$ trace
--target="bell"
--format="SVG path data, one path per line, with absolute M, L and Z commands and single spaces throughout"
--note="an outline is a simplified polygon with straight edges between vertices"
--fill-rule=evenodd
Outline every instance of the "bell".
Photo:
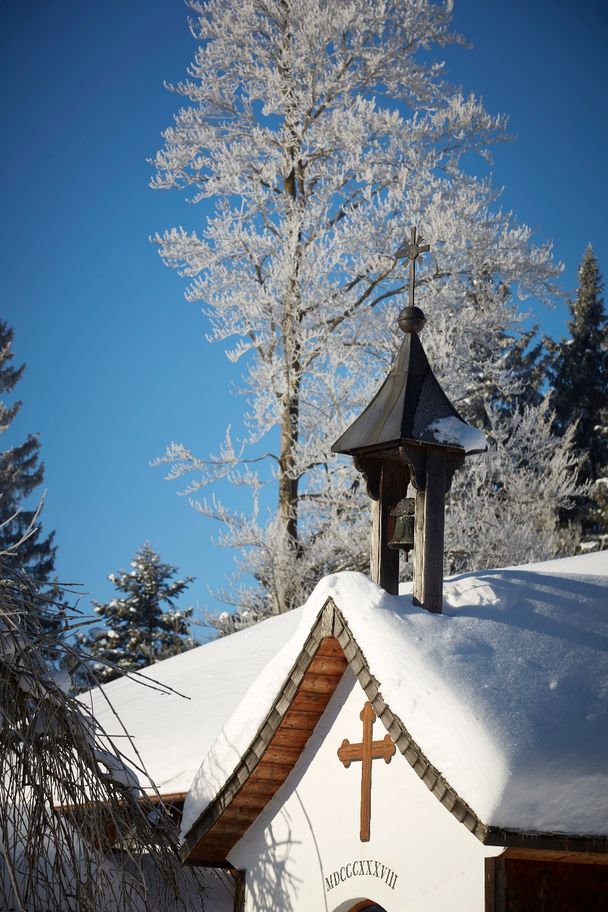
M 388 548 L 404 550 L 406 553 L 414 547 L 414 540 L 415 518 L 414 514 L 415 506 L 414 498 L 410 497 L 405 497 L 399 501 L 395 507 L 390 511 L 390 516 L 395 519 L 395 525 L 393 535 L 391 539 L 388 543 Z

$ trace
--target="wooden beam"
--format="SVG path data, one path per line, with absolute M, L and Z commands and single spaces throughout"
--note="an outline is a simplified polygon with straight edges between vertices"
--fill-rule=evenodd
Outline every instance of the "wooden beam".
M 305 676 L 300 686 L 300 691 L 304 693 L 318 693 L 322 694 L 333 693 L 341 676 L 311 673 Z
M 505 847 L 508 851 L 517 850 L 531 851 L 536 853 L 541 851 L 556 852 L 567 854 L 573 853 L 577 854 L 608 855 L 608 838 L 604 836 L 573 836 L 562 834 L 536 832 L 528 833 L 493 827 L 488 827 L 483 842 L 488 845 Z
M 327 693 L 318 693 L 304 691 L 299 689 L 291 704 L 295 712 L 301 712 L 316 713 L 320 710 L 324 709 L 327 703 Z
M 429 447 L 427 454 L 426 488 L 424 510 L 424 528 L 423 607 L 433 613 L 441 613 L 443 598 L 443 570 L 446 475 L 446 455 L 439 448 Z
M 236 870 L 233 875 L 235 879 L 234 902 L 234 912 L 245 912 L 246 884 L 246 870 Z
M 311 730 L 311 725 L 318 716 L 316 712 L 305 712 L 301 710 L 289 710 L 281 723 L 282 729 L 293 729 L 302 732 L 306 732 L 309 737 Z
M 296 748 L 300 750 L 303 748 L 309 736 L 308 729 L 302 729 L 288 728 L 284 726 L 276 732 L 272 740 L 273 747 L 277 747 L 284 746 L 288 748 Z
M 608 865 L 608 855 L 600 853 L 577 851 L 551 850 L 543 849 L 538 850 L 531 848 L 507 848 L 501 857 L 508 859 L 526 860 L 535 861 L 547 861 L 559 863 Z
M 416 490 L 415 495 L 415 531 L 414 535 L 415 541 L 413 555 L 413 600 L 415 604 L 422 606 L 424 601 L 424 537 L 425 495 L 425 490 Z
M 232 801 L 230 808 L 259 807 L 261 803 L 263 807 L 275 793 L 276 790 L 273 783 L 268 783 L 265 788 L 260 782 L 254 791 L 246 790 L 242 790 Z
M 372 532 L 370 573 L 371 579 L 388 592 L 393 595 L 398 595 L 400 550 L 389 548 L 388 544 L 395 521 L 390 516 L 390 512 L 400 498 L 400 476 L 404 473 L 396 461 L 388 460 L 382 463 L 380 482 L 380 491 L 378 501 L 373 501 L 372 516 Z

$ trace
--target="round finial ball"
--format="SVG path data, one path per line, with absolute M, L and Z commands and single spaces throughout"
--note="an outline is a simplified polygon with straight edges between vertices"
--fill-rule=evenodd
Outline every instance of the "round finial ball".
M 407 306 L 399 312 L 398 322 L 399 326 L 404 333 L 411 334 L 417 334 L 423 329 L 426 322 L 426 318 L 422 310 L 416 306 Z

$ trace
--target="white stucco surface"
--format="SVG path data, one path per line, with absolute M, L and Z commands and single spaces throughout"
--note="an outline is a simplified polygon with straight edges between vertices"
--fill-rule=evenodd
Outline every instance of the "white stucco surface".
M 449 910 L 453 912 L 484 912 L 484 858 L 502 850 L 483 846 L 429 792 L 399 752 L 387 764 L 381 758 L 372 762 L 372 785 L 370 842 L 362 843 L 359 838 L 360 816 L 361 762 L 354 762 L 346 769 L 336 755 L 343 740 L 359 743 L 362 735 L 361 711 L 367 698 L 352 674 L 348 670 L 287 782 L 232 851 L 228 859 L 239 869 L 247 869 L 246 912 L 270 912 L 279 909 L 295 912 L 342 912 L 364 898 L 378 903 L 388 912 Z M 386 733 L 381 723 L 376 720 L 372 736 L 379 741 Z

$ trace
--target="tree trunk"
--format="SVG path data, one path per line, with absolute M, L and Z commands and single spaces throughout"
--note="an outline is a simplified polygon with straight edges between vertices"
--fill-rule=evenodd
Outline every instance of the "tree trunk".
M 300 394 L 301 372 L 299 331 L 302 312 L 301 304 L 300 269 L 302 252 L 301 237 L 301 215 L 296 181 L 292 184 L 286 182 L 286 188 L 293 186 L 293 190 L 287 190 L 291 199 L 289 204 L 288 242 L 293 247 L 292 270 L 285 302 L 285 313 L 283 323 L 284 375 L 284 393 L 280 403 L 281 411 L 278 493 L 278 509 L 281 553 L 278 558 L 274 590 L 273 613 L 282 613 L 293 608 L 294 559 L 298 558 L 300 551 L 298 534 L 299 476 L 296 461 L 296 449 L 299 437 Z M 297 172 L 297 163 L 292 170 Z
M 280 441 L 278 511 L 281 536 L 280 541 L 282 553 L 278 557 L 278 563 L 273 594 L 273 614 L 283 613 L 294 607 L 292 603 L 293 573 L 293 557 L 297 558 L 299 550 L 298 531 L 298 491 L 299 479 L 295 472 L 295 447 L 298 437 L 299 397 L 295 392 L 283 404 L 283 411 Z
M 280 431 L 279 475 L 278 484 L 278 511 L 281 553 L 275 566 L 275 577 L 273 589 L 273 614 L 283 613 L 293 608 L 294 559 L 298 558 L 300 551 L 298 532 L 299 477 L 296 462 L 296 448 L 299 437 L 300 387 L 301 370 L 299 333 L 302 314 L 300 277 L 301 273 L 303 209 L 305 205 L 304 184 L 304 168 L 301 159 L 300 139 L 297 128 L 297 115 L 290 62 L 291 36 L 289 24 L 290 11 L 288 2 L 283 0 L 284 22 L 284 45 L 279 67 L 284 82 L 286 155 L 284 185 L 286 200 L 286 244 L 290 247 L 291 261 L 291 273 L 286 294 L 284 318 L 282 328 L 284 356 L 284 392 L 280 405 L 282 412 Z

